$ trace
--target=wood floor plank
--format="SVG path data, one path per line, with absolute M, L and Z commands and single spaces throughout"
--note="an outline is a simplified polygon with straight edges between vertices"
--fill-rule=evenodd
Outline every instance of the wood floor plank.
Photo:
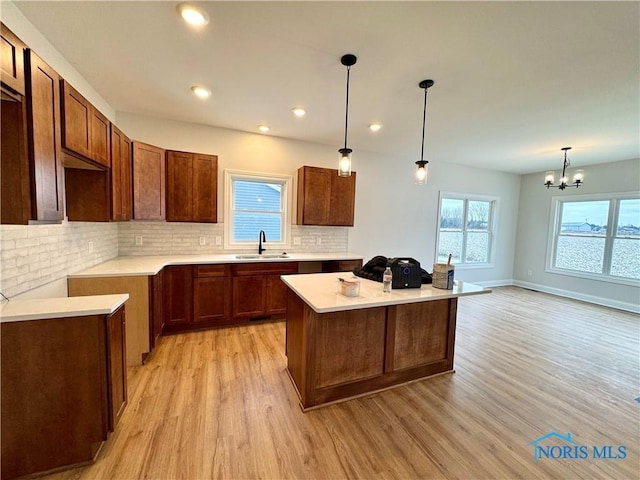
M 640 395 L 640 317 L 636 315 L 513 287 L 503 287 L 488 295 L 459 299 L 454 372 L 371 395 L 303 413 L 286 370 L 284 322 L 261 322 L 235 328 L 203 331 L 162 337 L 159 347 L 146 365 L 129 369 L 129 406 L 94 465 L 51 475 L 50 479 L 341 479 L 442 479 L 550 479 L 596 478 L 635 479 L 640 478 L 640 405 L 633 400 Z M 579 460 L 542 459 L 534 463 L 531 441 L 551 431 L 568 434 L 584 445 L 627 445 L 626 460 L 585 459 Z

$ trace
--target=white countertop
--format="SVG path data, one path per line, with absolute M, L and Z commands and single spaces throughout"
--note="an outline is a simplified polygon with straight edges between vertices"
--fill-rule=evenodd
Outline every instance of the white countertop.
M 130 276 L 144 276 L 155 275 L 166 266 L 171 265 L 242 263 L 269 262 L 302 262 L 306 261 L 315 262 L 337 260 L 363 260 L 364 256 L 345 253 L 300 253 L 296 254 L 289 254 L 287 258 L 258 258 L 254 259 L 236 258 L 236 254 L 184 255 L 138 256 L 128 256 L 118 257 L 73 274 L 69 274 L 68 278 Z
M 490 293 L 492 290 L 473 284 L 456 280 L 452 290 L 437 289 L 427 284 L 418 289 L 395 289 L 388 293 L 382 292 L 382 283 L 354 276 L 344 272 L 328 273 L 285 275 L 281 276 L 282 280 L 304 301 L 317 313 L 324 313 L 409 303 L 438 300 L 478 294 Z M 339 280 L 340 276 L 346 280 L 357 278 L 360 282 L 360 293 L 358 297 L 348 297 L 339 293 Z
M 103 295 L 68 297 L 23 300 L 15 299 L 3 303 L 0 307 L 0 323 L 57 318 L 96 315 L 108 315 L 113 313 L 129 299 L 129 294 L 113 294 L 111 295 Z

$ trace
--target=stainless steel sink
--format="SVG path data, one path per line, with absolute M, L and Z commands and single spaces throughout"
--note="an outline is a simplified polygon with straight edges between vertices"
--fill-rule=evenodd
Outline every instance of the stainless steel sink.
M 241 255 L 235 255 L 236 260 L 237 259 L 279 259 L 290 258 L 290 256 L 286 254 L 260 254 L 262 255 L 254 254 L 243 254 Z

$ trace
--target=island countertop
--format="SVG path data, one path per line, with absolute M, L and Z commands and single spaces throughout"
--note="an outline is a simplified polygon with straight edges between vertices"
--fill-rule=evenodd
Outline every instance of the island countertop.
M 58 318 L 98 315 L 109 315 L 113 313 L 129 299 L 129 294 L 113 294 L 109 295 L 100 295 L 38 299 L 13 299 L 0 305 L 0 323 Z
M 388 293 L 382 292 L 382 283 L 354 276 L 349 273 L 339 272 L 337 273 L 324 273 L 289 275 L 285 275 L 281 277 L 285 284 L 290 288 L 317 313 L 325 313 L 359 309 L 446 299 L 478 294 L 491 293 L 490 289 L 458 280 L 454 281 L 454 288 L 450 290 L 438 289 L 429 284 L 424 284 L 421 288 L 401 289 L 395 289 Z M 355 278 L 360 281 L 360 294 L 356 297 L 348 297 L 339 293 L 339 277 L 347 280 Z
M 317 262 L 337 260 L 362 260 L 364 256 L 346 253 L 296 253 L 288 254 L 286 258 L 280 258 L 268 253 L 256 258 L 247 254 L 211 254 L 139 256 L 123 256 L 115 258 L 81 271 L 69 274 L 68 278 L 111 277 L 126 276 L 150 276 L 155 275 L 166 266 L 172 265 L 241 263 L 270 262 Z

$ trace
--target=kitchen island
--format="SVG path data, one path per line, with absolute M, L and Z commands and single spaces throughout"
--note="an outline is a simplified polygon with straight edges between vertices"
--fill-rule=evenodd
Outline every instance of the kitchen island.
M 358 297 L 347 297 L 339 293 L 339 278 L 351 277 L 342 273 L 314 274 L 281 276 L 287 287 L 286 350 L 288 372 L 298 393 L 303 410 L 344 399 L 373 392 L 426 377 L 453 371 L 457 302 L 459 297 L 487 293 L 492 290 L 456 280 L 453 290 L 441 290 L 425 284 L 419 289 L 404 289 L 383 293 L 381 283 L 360 278 L 360 293 Z

